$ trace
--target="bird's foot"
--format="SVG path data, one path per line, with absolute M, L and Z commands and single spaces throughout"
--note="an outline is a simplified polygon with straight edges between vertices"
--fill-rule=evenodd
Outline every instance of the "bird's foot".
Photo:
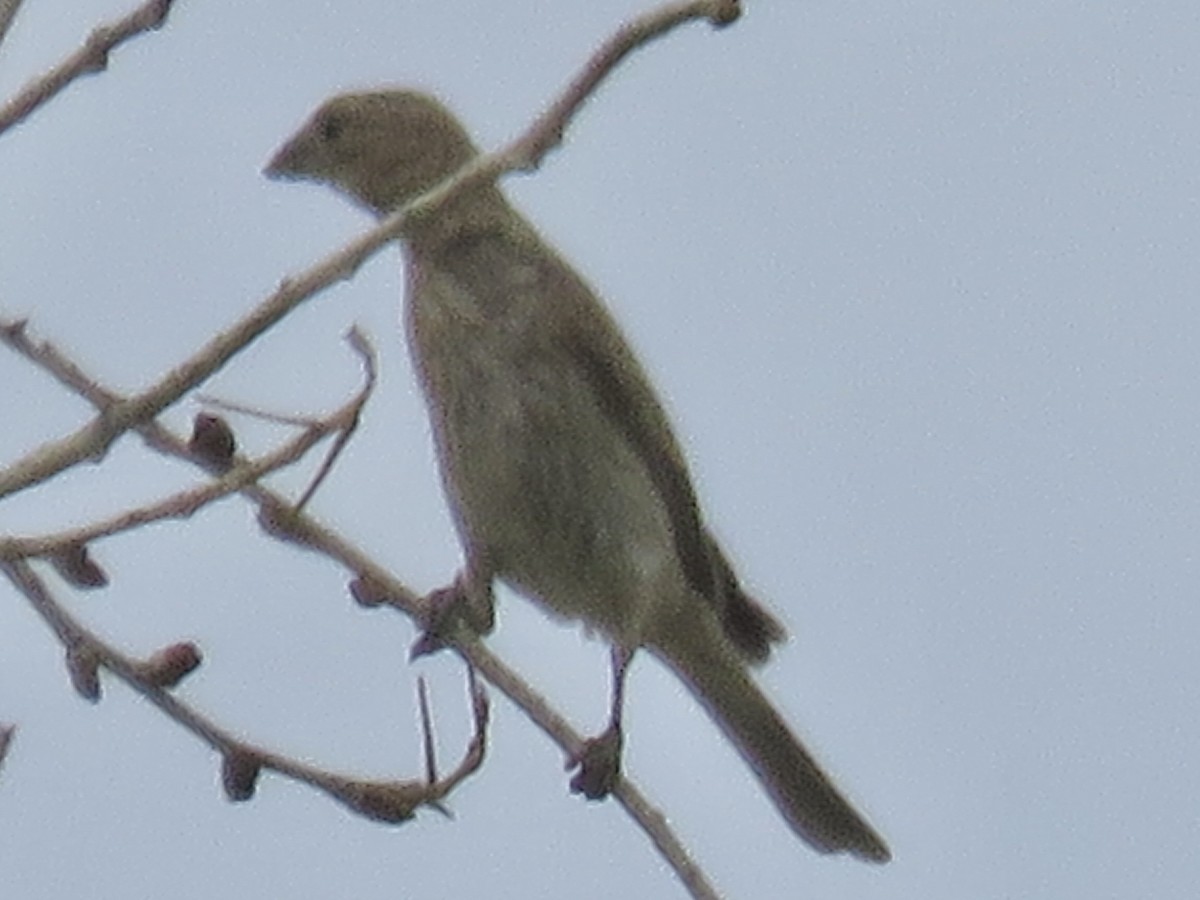
M 449 586 L 432 591 L 425 599 L 427 611 L 424 623 L 425 629 L 410 650 L 410 659 L 432 654 L 444 649 L 452 642 L 448 639 L 460 625 L 475 635 L 485 635 L 493 630 L 495 621 L 494 602 L 489 586 L 474 590 L 461 575 Z
M 607 797 L 615 787 L 620 776 L 620 760 L 623 741 L 620 728 L 609 728 L 600 736 L 586 740 L 580 751 L 569 758 L 566 769 L 579 768 L 570 783 L 571 792 L 583 794 L 588 800 L 598 800 Z

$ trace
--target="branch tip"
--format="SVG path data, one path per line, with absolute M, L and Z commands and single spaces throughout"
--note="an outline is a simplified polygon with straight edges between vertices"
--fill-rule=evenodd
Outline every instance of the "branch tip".
M 711 22 L 715 28 L 723 28 L 737 21 L 743 12 L 738 0 L 718 0 L 716 7 L 710 17 Z
M 96 27 L 84 40 L 79 48 L 49 71 L 27 83 L 10 99 L 0 107 L 0 134 L 23 120 L 79 78 L 105 69 L 112 50 L 137 35 L 161 28 L 165 21 L 173 0 L 148 0 L 144 4 L 118 20 Z

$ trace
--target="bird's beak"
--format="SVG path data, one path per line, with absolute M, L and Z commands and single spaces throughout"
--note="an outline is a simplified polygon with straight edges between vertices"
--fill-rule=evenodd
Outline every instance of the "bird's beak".
M 263 170 L 263 175 L 274 180 L 291 180 L 302 178 L 303 174 L 295 165 L 296 148 L 294 140 L 286 143 L 278 150 Z

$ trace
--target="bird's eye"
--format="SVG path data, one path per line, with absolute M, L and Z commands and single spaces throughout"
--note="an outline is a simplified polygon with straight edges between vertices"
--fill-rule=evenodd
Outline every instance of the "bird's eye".
M 341 117 L 335 116 L 327 116 L 320 122 L 320 133 L 322 138 L 327 141 L 337 141 L 341 135 L 344 129 L 344 123 Z

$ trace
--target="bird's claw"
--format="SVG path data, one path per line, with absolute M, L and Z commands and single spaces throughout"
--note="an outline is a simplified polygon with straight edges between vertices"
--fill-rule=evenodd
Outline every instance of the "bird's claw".
M 494 609 L 490 589 L 484 591 L 481 597 L 474 596 L 466 586 L 463 579 L 459 577 L 449 586 L 432 591 L 426 598 L 427 614 L 425 620 L 425 630 L 412 646 L 409 655 L 410 660 L 435 653 L 449 646 L 448 635 L 452 634 L 459 622 L 475 635 L 488 634 L 494 628 Z
M 621 730 L 611 728 L 598 737 L 586 740 L 579 752 L 570 756 L 566 769 L 579 768 L 570 783 L 571 792 L 582 794 L 589 800 L 598 800 L 607 797 L 614 789 L 620 776 L 620 762 L 622 743 Z

